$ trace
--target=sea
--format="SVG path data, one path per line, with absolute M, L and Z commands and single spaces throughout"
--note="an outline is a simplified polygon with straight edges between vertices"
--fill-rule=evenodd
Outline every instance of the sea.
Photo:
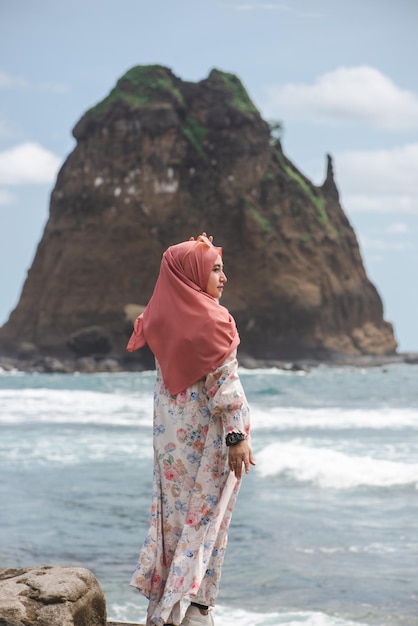
M 252 410 L 252 445 L 257 466 L 245 477 L 233 516 L 218 602 L 214 615 L 216 626 L 416 626 L 418 622 L 418 365 L 394 364 L 371 368 L 317 366 L 308 371 L 293 372 L 279 369 L 240 369 L 240 376 Z M 86 567 L 95 574 L 106 596 L 108 620 L 144 622 L 147 602 L 129 583 L 148 524 L 152 478 L 152 400 L 155 373 L 45 374 L 0 371 L 0 567 L 22 567 L 60 564 Z

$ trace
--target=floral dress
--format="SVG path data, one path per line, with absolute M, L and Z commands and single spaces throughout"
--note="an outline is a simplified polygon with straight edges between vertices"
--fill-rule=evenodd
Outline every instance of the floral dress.
M 240 483 L 229 469 L 225 436 L 227 432 L 238 431 L 249 433 L 249 409 L 237 372 L 238 365 L 234 351 L 219 368 L 173 397 L 164 384 L 158 364 L 154 401 L 154 466 L 153 495 L 149 528 L 131 584 L 149 599 L 147 626 L 181 622 L 181 602 L 182 598 L 210 606 L 215 604 L 227 541 L 227 534 Z

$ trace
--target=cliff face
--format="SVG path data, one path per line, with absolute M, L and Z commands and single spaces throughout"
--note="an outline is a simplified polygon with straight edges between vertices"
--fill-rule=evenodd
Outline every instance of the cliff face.
M 324 355 L 328 350 L 351 354 L 387 354 L 397 349 L 391 325 L 384 321 L 380 296 L 366 276 L 354 233 L 340 205 L 330 157 L 324 186 L 316 187 L 286 158 L 278 141 L 272 141 L 269 130 L 236 76 L 215 70 L 200 83 L 183 82 L 168 69 L 160 66 L 137 66 L 124 75 L 107 98 L 85 114 L 72 131 L 78 143 L 61 170 L 51 197 L 50 216 L 16 309 L 0 332 L 0 345 L 12 351 L 23 341 L 31 341 L 46 353 L 64 354 L 70 334 L 93 325 L 106 329 L 114 354 L 123 354 L 130 327 L 125 316 L 136 309 L 131 304 L 145 305 L 151 296 L 164 248 L 205 230 L 214 236 L 216 245 L 223 245 L 225 268 L 229 280 L 222 303 L 230 309 L 237 321 L 241 337 L 241 351 L 257 357 L 278 358 Z

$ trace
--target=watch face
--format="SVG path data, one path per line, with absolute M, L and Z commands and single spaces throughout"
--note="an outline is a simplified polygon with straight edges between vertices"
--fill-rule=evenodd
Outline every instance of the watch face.
M 246 436 L 244 433 L 236 432 L 231 432 L 233 433 L 228 433 L 226 437 L 226 441 L 227 445 L 235 445 L 246 438 Z

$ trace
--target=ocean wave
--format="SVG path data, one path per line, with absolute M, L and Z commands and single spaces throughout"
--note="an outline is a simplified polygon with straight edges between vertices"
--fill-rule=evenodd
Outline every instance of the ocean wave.
M 304 376 L 309 373 L 307 370 L 301 369 L 297 369 L 295 370 L 291 369 L 291 364 L 289 364 L 289 369 L 278 368 L 276 367 L 254 368 L 249 369 L 243 366 L 239 366 L 238 370 L 239 374 L 243 376 L 254 377 L 260 376 L 264 378 L 269 375 L 276 376 Z
M 290 478 L 299 482 L 309 482 L 321 488 L 347 489 L 365 486 L 374 487 L 413 486 L 418 489 L 418 464 L 390 461 L 368 457 L 352 456 L 331 449 L 312 447 L 293 442 L 287 443 L 276 443 L 271 444 L 257 453 L 257 470 L 263 477 L 274 476 L 280 476 Z
M 22 389 L 0 389 L 0 423 L 19 423 L 26 422 L 53 423 L 134 425 L 151 426 L 153 411 L 153 393 L 148 390 L 134 393 L 108 393 L 90 390 L 70 389 L 26 388 Z M 277 431 L 315 429 L 320 430 L 375 429 L 401 429 L 406 428 L 418 430 L 418 410 L 405 408 L 359 409 L 345 409 L 337 407 L 306 408 L 294 407 L 264 407 L 256 402 L 250 402 L 253 430 L 270 430 Z
M 1 463 L 9 467 L 60 466 L 73 466 L 82 463 L 94 463 L 109 460 L 113 461 L 118 460 L 143 459 L 151 460 L 153 456 L 152 434 L 134 437 L 129 433 L 112 433 L 111 437 L 108 433 L 95 433 L 94 437 L 89 434 L 78 434 L 72 438 L 67 431 L 49 435 L 45 438 L 23 438 L 7 440 L 3 439 L 0 444 Z
M 120 394 L 81 390 L 59 390 L 43 388 L 37 389 L 30 389 L 8 390 L 0 390 L 0 404 L 2 408 L 0 416 L 0 423 L 20 423 L 24 422 L 51 423 L 137 425 L 152 425 L 153 399 L 152 394 L 124 395 Z
M 395 408 L 369 409 L 365 408 L 357 409 L 345 409 L 337 407 L 323 407 L 314 409 L 294 407 L 274 407 L 264 408 L 254 404 L 251 408 L 252 430 L 263 429 L 276 430 L 280 431 L 292 429 L 330 429 L 334 430 L 357 429 L 396 429 L 405 428 L 418 429 L 418 413 L 417 409 Z
M 0 366 L 0 376 L 24 376 L 25 373 L 21 371 L 16 368 L 8 369 L 7 370 Z
M 374 542 L 366 545 L 333 546 L 296 547 L 295 551 L 305 554 L 316 555 L 330 555 L 339 554 L 343 555 L 352 554 L 366 554 L 381 555 L 398 553 L 400 548 L 400 544 L 392 545 Z M 404 545 L 403 543 L 402 548 L 408 550 L 416 551 L 417 544 Z
M 219 605 L 214 610 L 215 620 L 225 626 L 234 626 L 239 623 L 242 626 L 367 626 L 364 623 L 347 619 L 337 616 L 330 615 L 317 611 L 268 612 L 262 613 L 257 613 L 239 608 L 227 607 Z M 108 619 L 116 621 L 139 620 L 145 623 L 146 618 L 145 614 L 139 615 L 138 606 L 133 603 L 128 602 L 124 604 L 113 603 L 108 606 Z

